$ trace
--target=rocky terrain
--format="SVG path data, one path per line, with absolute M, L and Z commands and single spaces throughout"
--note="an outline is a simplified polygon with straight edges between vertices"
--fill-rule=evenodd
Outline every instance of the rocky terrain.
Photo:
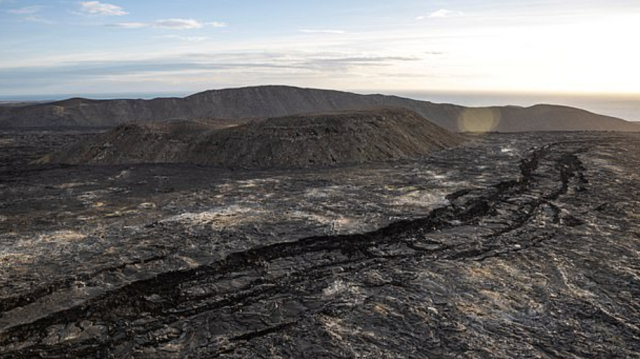
M 586 111 L 562 106 L 540 105 L 527 108 L 515 107 L 470 108 L 449 104 L 441 104 L 383 95 L 361 95 L 345 92 L 299 88 L 283 86 L 261 86 L 235 89 L 205 91 L 185 98 L 161 98 L 150 100 L 92 100 L 76 98 L 56 102 L 22 105 L 0 106 L 0 128 L 61 127 L 114 127 L 121 124 L 157 122 L 171 120 L 219 119 L 242 123 L 258 118 L 290 116 L 305 113 L 319 113 L 360 110 L 383 107 L 397 107 L 411 110 L 440 126 L 451 131 L 473 132 L 578 131 L 640 131 L 640 125 L 611 117 L 594 114 Z
M 294 170 L 231 170 L 213 166 L 179 164 L 77 165 L 28 165 L 23 161 L 84 138 L 73 133 L 54 139 L 35 133 L 1 133 L 0 147 L 14 155 L 4 160 L 0 176 L 0 358 L 112 358 L 549 358 L 640 358 L 640 192 L 640 135 L 616 133 L 538 133 L 478 135 L 460 146 L 415 159 L 386 163 Z
M 194 123 L 184 122 L 143 125 L 130 124 L 121 126 L 96 138 L 91 138 L 42 160 L 46 162 L 81 164 L 172 163 L 193 163 L 238 168 L 294 168 L 378 162 L 414 158 L 461 144 L 465 138 L 437 126 L 411 111 L 400 109 L 380 109 L 367 111 L 294 116 L 268 119 L 220 129 L 216 127 L 217 123 L 205 122 Z

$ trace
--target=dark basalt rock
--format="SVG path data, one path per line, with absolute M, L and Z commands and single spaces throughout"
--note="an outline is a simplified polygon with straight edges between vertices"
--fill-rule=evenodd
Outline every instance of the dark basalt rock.
M 65 163 L 117 164 L 170 162 L 175 163 L 193 163 L 238 168 L 294 168 L 378 162 L 414 158 L 461 144 L 465 138 L 434 125 L 411 111 L 400 109 L 380 109 L 368 111 L 284 117 L 252 122 L 248 124 L 222 129 L 212 130 L 209 123 L 191 124 L 187 122 L 147 125 L 123 125 L 93 140 L 86 141 L 52 157 L 52 162 Z
M 640 175 L 640 137 L 633 134 L 490 134 L 419 160 L 374 165 L 291 171 L 229 171 L 213 167 L 176 164 L 109 166 L 15 166 L 11 172 L 0 170 L 0 275 L 0 358 L 114 358 L 361 358 L 640 358 L 640 280 L 637 273 L 640 256 Z

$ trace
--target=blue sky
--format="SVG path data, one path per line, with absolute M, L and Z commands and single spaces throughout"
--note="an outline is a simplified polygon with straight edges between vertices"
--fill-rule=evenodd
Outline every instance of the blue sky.
M 640 50 L 636 44 L 640 28 L 640 1 L 616 0 L 450 1 L 398 0 L 392 1 L 185 0 L 81 1 L 59 0 L 0 0 L 0 96 L 41 94 L 158 93 L 188 93 L 207 89 L 266 84 L 278 84 L 365 91 L 412 91 L 617 93 L 640 94 Z

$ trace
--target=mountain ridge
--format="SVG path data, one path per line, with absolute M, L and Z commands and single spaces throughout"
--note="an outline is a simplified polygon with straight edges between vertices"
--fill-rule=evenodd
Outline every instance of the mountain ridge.
M 152 99 L 126 99 L 98 100 L 74 98 L 48 103 L 28 104 L 21 106 L 0 106 L 0 128 L 59 127 L 113 127 L 127 123 L 144 123 L 174 120 L 216 119 L 233 121 L 239 124 L 255 119 L 278 117 L 305 114 L 364 110 L 385 107 L 404 108 L 415 112 L 432 122 L 451 131 L 461 132 L 472 131 L 520 132 L 535 131 L 640 131 L 640 125 L 617 118 L 566 106 L 540 104 L 529 107 L 505 106 L 481 107 L 468 107 L 452 104 L 431 102 L 379 94 L 365 95 L 347 92 L 277 85 L 269 85 L 204 91 L 185 97 L 163 97 Z

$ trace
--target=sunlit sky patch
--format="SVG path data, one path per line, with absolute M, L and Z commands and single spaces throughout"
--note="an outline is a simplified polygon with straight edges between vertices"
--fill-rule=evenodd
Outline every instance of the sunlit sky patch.
M 155 92 L 194 92 L 207 89 L 265 84 L 281 84 L 349 90 L 456 91 L 640 94 L 640 48 L 637 43 L 640 32 L 640 2 L 627 0 L 439 1 L 398 0 L 394 1 L 360 0 L 351 1 L 229 0 L 166 0 L 106 1 L 0 0 L 0 95 L 78 93 Z

